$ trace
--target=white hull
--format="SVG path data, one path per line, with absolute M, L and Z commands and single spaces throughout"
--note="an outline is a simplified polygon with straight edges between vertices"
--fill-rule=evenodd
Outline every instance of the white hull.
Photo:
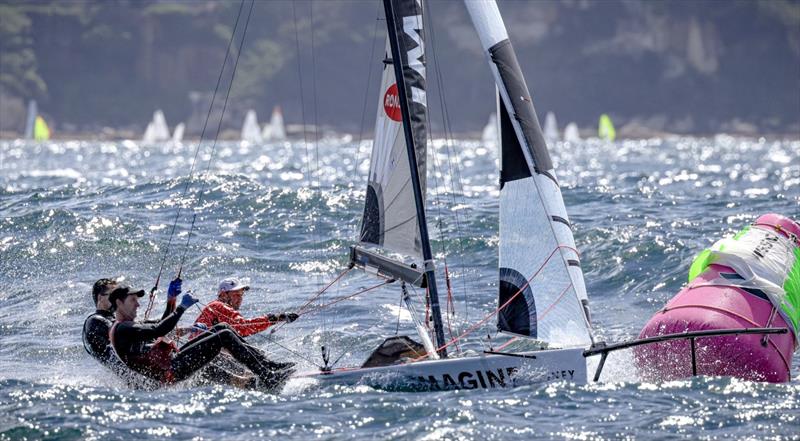
M 572 348 L 518 353 L 508 355 L 482 354 L 478 356 L 427 361 L 381 367 L 365 368 L 347 368 L 335 369 L 329 372 L 309 372 L 297 374 L 294 378 L 309 378 L 317 380 L 324 384 L 339 384 L 343 385 L 364 384 L 377 387 L 395 389 L 430 390 L 465 389 L 512 387 L 528 384 L 562 380 L 583 384 L 587 383 L 587 367 L 582 348 Z

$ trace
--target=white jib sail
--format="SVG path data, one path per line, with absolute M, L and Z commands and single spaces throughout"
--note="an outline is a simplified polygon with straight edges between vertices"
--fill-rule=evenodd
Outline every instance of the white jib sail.
M 256 112 L 252 109 L 247 112 L 241 131 L 241 140 L 252 143 L 258 143 L 262 142 L 261 131 L 258 122 Z
M 558 126 L 555 114 L 552 112 L 548 112 L 545 118 L 544 135 L 547 141 L 558 141 L 560 137 L 558 129 Z
M 168 126 L 163 111 L 160 109 L 154 112 L 153 121 L 153 134 L 156 141 L 166 141 L 170 139 L 170 134 Z
M 266 141 L 282 141 L 286 140 L 286 133 L 282 111 L 280 106 L 274 106 L 269 123 L 265 125 L 262 131 L 262 138 Z
M 398 92 L 393 68 L 391 64 L 384 64 L 375 129 L 375 137 L 372 150 L 365 209 L 359 241 L 380 246 L 390 251 L 399 253 L 422 260 L 419 229 L 413 192 Z M 425 157 L 417 158 L 420 177 L 424 195 Z M 388 40 L 385 54 L 391 54 Z M 414 97 L 424 100 L 424 95 Z
M 181 122 L 181 123 L 177 124 L 174 130 L 173 131 L 172 139 L 173 143 L 180 143 L 182 142 L 185 130 L 185 124 Z
M 500 256 L 500 306 L 508 304 L 498 315 L 498 327 L 502 330 L 528 336 L 563 346 L 591 345 L 591 333 L 586 306 L 588 301 L 579 259 L 561 193 L 531 99 L 501 17 L 494 1 L 464 1 L 485 50 L 502 100 L 498 107 L 501 131 Z

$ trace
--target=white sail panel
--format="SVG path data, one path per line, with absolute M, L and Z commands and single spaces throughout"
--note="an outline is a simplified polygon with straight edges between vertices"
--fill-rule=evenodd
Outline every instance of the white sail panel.
M 258 143 L 262 142 L 262 138 L 256 112 L 252 109 L 247 112 L 241 131 L 241 140 L 244 141 L 254 143 Z
M 495 2 L 465 0 L 466 6 L 488 56 L 492 72 L 495 78 L 501 101 L 499 105 L 501 148 L 500 245 L 500 280 L 498 329 L 536 338 L 560 345 L 589 345 L 592 341 L 586 306 L 588 302 L 579 259 L 555 173 L 529 92 Z
M 27 116 L 25 132 L 24 137 L 26 139 L 34 139 L 34 128 L 36 116 L 38 115 L 38 109 L 37 104 L 35 100 L 30 100 L 28 104 L 28 112 Z
M 544 135 L 547 141 L 558 141 L 560 137 L 558 129 L 557 119 L 553 112 L 548 112 L 545 118 Z
M 421 259 L 421 244 L 407 152 L 397 86 L 395 80 L 395 74 L 391 64 L 385 63 L 380 90 L 375 129 L 375 138 L 373 143 L 365 208 L 359 241 L 380 246 L 388 250 Z M 425 177 L 424 156 L 417 161 L 420 175 Z M 385 54 L 391 53 L 388 41 Z
M 185 124 L 181 122 L 181 123 L 177 124 L 174 130 L 173 131 L 172 139 L 173 143 L 180 143 L 182 142 L 185 130 Z
M 262 131 L 262 138 L 266 141 L 283 141 L 287 138 L 282 111 L 280 106 L 274 106 L 269 123 L 266 123 Z

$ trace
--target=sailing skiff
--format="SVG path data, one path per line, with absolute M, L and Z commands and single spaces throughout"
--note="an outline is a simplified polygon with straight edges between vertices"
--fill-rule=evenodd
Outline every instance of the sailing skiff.
M 588 380 L 584 351 L 593 343 L 588 311 L 588 302 L 580 262 L 556 176 L 529 92 L 495 1 L 464 1 L 496 82 L 501 162 L 499 280 L 498 310 L 489 315 L 509 338 L 527 338 L 546 343 L 547 349 L 523 352 L 488 351 L 455 357 L 447 351 L 455 340 L 445 341 L 434 267 L 425 215 L 425 192 L 427 124 L 425 37 L 422 0 L 383 0 L 388 34 L 365 205 L 358 242 L 351 250 L 350 265 L 371 274 L 399 281 L 405 291 L 405 283 L 428 289 L 433 333 L 413 314 L 422 347 L 389 339 L 375 353 L 399 344 L 400 350 L 380 363 L 348 368 L 325 367 L 319 371 L 301 373 L 295 376 L 346 385 L 361 382 L 385 387 L 396 386 L 430 389 L 507 387 L 523 383 L 558 380 L 584 383 Z M 411 262 L 389 256 L 408 255 Z M 406 304 L 414 312 L 406 294 Z

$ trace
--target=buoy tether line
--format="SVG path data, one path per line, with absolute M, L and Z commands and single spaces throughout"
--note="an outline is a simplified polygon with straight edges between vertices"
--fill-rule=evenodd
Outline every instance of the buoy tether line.
M 221 83 L 222 78 L 229 59 L 232 45 L 234 41 L 242 13 L 245 0 L 241 0 L 232 32 L 227 46 L 225 55 L 215 87 L 209 107 L 195 152 L 187 181 L 182 192 L 183 196 L 187 195 L 192 182 L 199 154 L 200 148 L 204 139 L 210 118 Z M 181 210 L 181 206 L 179 202 L 167 244 L 162 257 L 159 270 L 153 286 L 150 291 L 148 305 L 145 311 L 145 318 L 146 320 L 152 309 L 155 297 L 165 265 L 180 216 Z M 183 258 L 181 261 L 181 268 L 178 272 L 178 277 L 180 277 L 183 262 Z M 233 76 L 228 87 L 228 95 L 231 88 Z M 250 13 L 252 12 L 253 4 L 253 0 L 251 0 Z M 220 124 L 224 115 L 224 108 L 223 113 L 220 117 Z M 219 134 L 219 125 L 218 127 L 215 142 Z M 237 62 L 241 51 L 241 46 L 240 51 L 236 58 Z M 247 22 L 249 23 L 250 15 L 248 14 Z

